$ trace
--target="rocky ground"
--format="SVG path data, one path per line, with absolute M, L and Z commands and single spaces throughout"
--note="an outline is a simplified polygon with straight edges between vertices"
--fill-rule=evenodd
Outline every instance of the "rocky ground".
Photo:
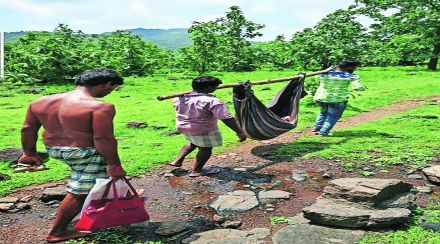
M 338 204 L 343 200 L 344 204 L 353 200 L 339 195 L 327 187 L 337 185 L 334 180 L 341 178 L 359 178 L 359 171 L 347 172 L 340 166 L 339 162 L 315 158 L 290 161 L 274 153 L 276 148 L 293 141 L 300 136 L 310 134 L 309 130 L 295 133 L 289 133 L 269 141 L 251 141 L 214 157 L 209 164 L 220 169 L 220 173 L 209 177 L 189 178 L 186 170 L 166 168 L 132 178 L 133 185 L 137 188 L 143 188 L 149 198 L 146 203 L 146 208 L 151 217 L 150 225 L 140 224 L 131 226 L 127 233 L 139 241 L 160 240 L 164 243 L 330 243 L 353 243 L 367 232 L 363 230 L 344 229 L 345 225 L 329 226 L 311 225 L 301 214 L 304 207 L 306 216 L 320 224 L 320 219 L 309 215 L 325 208 L 315 205 L 323 201 L 334 201 L 336 196 Z M 55 182 L 43 185 L 36 185 L 20 189 L 0 201 L 0 243 L 43 243 L 43 238 L 54 217 L 63 195 L 63 182 Z M 373 211 L 398 207 L 389 204 L 385 207 L 377 207 L 379 203 L 385 202 L 398 193 L 410 195 L 409 203 L 413 200 L 419 205 L 424 206 L 440 189 L 432 183 L 440 170 L 436 167 L 413 172 L 408 166 L 394 166 L 385 171 L 376 173 L 375 178 L 384 179 L 397 179 L 393 184 L 401 188 L 387 188 L 387 184 L 367 188 L 370 196 L 361 200 L 372 204 L 362 207 L 365 214 L 358 216 L 359 227 L 368 227 L 367 231 L 378 231 L 373 227 L 389 228 L 371 224 L 381 222 L 373 218 Z M 424 100 L 410 100 L 363 113 L 340 122 L 337 127 L 346 127 L 366 122 L 419 106 Z M 296 216 L 287 223 L 272 225 L 269 220 L 275 216 Z M 412 207 L 399 205 L 401 217 L 407 217 L 407 211 L 403 210 Z M 348 189 L 356 196 L 365 187 L 365 183 L 359 183 L 361 190 Z M 328 213 L 320 213 L 328 219 L 336 218 Z M 184 167 L 189 167 L 193 160 L 188 160 Z M 440 164 L 440 158 L 431 165 Z M 407 183 L 415 186 L 411 189 Z M 335 216 L 339 220 L 344 216 Z M 370 189 L 376 189 L 373 194 Z

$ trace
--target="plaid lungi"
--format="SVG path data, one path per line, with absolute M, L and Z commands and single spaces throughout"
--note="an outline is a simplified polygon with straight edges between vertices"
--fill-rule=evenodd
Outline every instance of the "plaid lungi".
M 217 129 L 217 131 L 205 133 L 200 135 L 189 135 L 185 134 L 186 139 L 191 143 L 199 147 L 217 147 L 222 146 L 222 138 L 221 134 Z
M 94 185 L 97 178 L 109 178 L 106 169 L 107 164 L 106 164 L 102 155 L 93 147 L 47 147 L 48 154 L 53 158 L 58 159 L 66 163 L 71 168 L 72 172 L 71 176 L 66 187 L 66 191 L 75 194 L 88 194 L 91 189 Z

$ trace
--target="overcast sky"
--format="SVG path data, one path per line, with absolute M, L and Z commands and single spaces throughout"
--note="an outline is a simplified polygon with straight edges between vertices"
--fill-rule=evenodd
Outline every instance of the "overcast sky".
M 0 0 L 0 31 L 10 32 L 15 31 L 45 30 L 51 31 L 60 23 L 68 24 L 71 28 L 89 33 L 100 33 L 122 29 L 145 28 L 159 28 L 163 29 L 176 28 L 188 28 L 193 21 L 206 21 L 223 16 L 229 7 L 235 5 L 240 6 L 248 20 L 267 25 L 262 31 L 264 35 L 258 40 L 270 40 L 283 33 L 288 39 L 294 33 L 307 27 L 312 27 L 321 19 L 337 9 L 345 9 L 355 0 L 123 0 Z

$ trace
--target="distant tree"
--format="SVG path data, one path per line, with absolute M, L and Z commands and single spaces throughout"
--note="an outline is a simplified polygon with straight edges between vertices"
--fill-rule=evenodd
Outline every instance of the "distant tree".
M 403 35 L 401 34 L 412 35 L 415 37 L 421 37 L 431 45 L 431 53 L 429 57 L 428 68 L 436 71 L 440 52 L 440 1 L 436 0 L 356 0 L 356 5 L 350 7 L 360 13 L 368 16 L 379 22 L 375 25 L 381 25 L 386 27 L 390 31 L 387 35 Z M 419 44 L 423 45 L 424 41 Z
M 256 57 L 256 61 L 258 61 L 258 67 L 262 68 L 266 67 L 277 68 L 292 68 L 294 65 L 294 58 L 291 52 L 292 51 L 292 47 L 290 42 L 286 41 L 284 35 L 278 35 L 274 41 L 266 42 L 261 42 L 253 45 L 253 49 Z
M 194 22 L 189 30 L 190 36 L 193 42 L 193 46 L 180 49 L 179 56 L 179 60 L 185 63 L 184 65 L 189 68 L 200 73 L 204 73 L 211 70 L 234 71 L 249 71 L 255 69 L 254 60 L 254 54 L 249 40 L 262 34 L 258 31 L 265 26 L 247 20 L 238 6 L 232 6 L 227 13 L 225 17 L 214 19 L 216 20 L 205 22 Z

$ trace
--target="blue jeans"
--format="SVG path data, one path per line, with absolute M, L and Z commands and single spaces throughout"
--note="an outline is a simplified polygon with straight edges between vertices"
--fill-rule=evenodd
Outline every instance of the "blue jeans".
M 346 107 L 347 103 L 346 101 L 342 102 L 330 103 L 316 101 L 316 104 L 321 108 L 314 125 L 315 130 L 318 130 L 321 135 L 328 135 L 330 131 L 340 118 L 342 115 Z

